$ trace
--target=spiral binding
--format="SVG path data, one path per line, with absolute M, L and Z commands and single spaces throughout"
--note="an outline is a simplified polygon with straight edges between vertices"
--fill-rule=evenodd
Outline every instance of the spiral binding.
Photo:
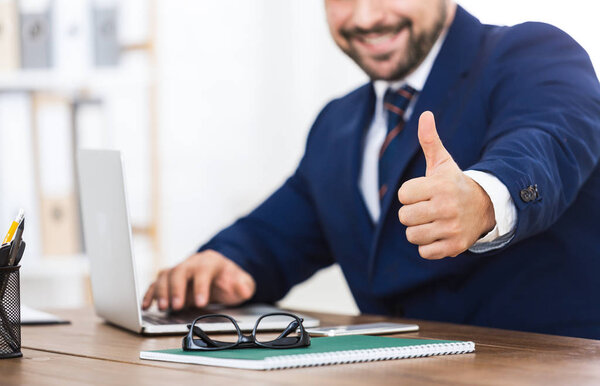
M 372 349 L 349 350 L 330 353 L 319 353 L 294 355 L 265 358 L 265 369 L 269 370 L 339 364 L 411 358 L 441 355 L 469 353 L 475 351 L 475 346 L 474 342 L 453 342 L 451 343 L 438 343 L 415 346 L 403 347 L 396 347 Z

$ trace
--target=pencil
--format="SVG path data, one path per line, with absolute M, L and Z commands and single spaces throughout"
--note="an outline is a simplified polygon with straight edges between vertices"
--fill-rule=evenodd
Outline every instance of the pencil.
M 20 209 L 18 214 L 16 218 L 12 223 L 2 243 L 3 244 L 10 243 L 19 225 L 20 224 L 24 217 L 24 210 Z

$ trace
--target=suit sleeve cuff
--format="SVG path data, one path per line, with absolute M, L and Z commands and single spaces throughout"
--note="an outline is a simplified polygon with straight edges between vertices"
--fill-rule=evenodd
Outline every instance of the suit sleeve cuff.
M 494 228 L 475 243 L 469 250 L 475 253 L 483 253 L 495 249 L 501 248 L 510 242 L 514 233 L 517 217 L 516 207 L 512 198 L 507 188 L 500 180 L 490 173 L 474 170 L 469 170 L 462 172 L 480 185 L 489 196 L 493 206 L 496 224 Z

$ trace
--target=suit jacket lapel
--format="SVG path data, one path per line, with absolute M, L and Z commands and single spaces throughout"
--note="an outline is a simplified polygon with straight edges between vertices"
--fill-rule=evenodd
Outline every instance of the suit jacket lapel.
M 357 103 L 349 103 L 347 111 L 340 113 L 344 118 L 343 122 L 336 130 L 337 134 L 334 140 L 339 144 L 341 153 L 339 158 L 343 169 L 350 171 L 350 178 L 339 179 L 345 183 L 341 191 L 346 195 L 350 211 L 353 215 L 350 226 L 355 236 L 361 240 L 361 246 L 367 254 L 371 244 L 374 228 L 358 184 L 362 158 L 363 137 L 366 129 L 372 121 L 375 103 L 375 96 L 372 84 L 368 84 L 359 89 L 355 99 Z
M 408 164 L 420 149 L 417 134 L 419 116 L 426 110 L 433 111 L 441 136 L 444 129 L 442 124 L 445 103 L 465 76 L 478 51 L 482 25 L 477 19 L 458 6 L 455 19 L 449 30 L 441 50 L 436 59 L 426 83 L 417 100 L 411 116 L 404 129 L 404 134 L 408 134 L 402 149 L 396 157 L 396 167 L 394 171 L 394 181 L 400 182 Z M 388 194 L 382 203 L 382 207 L 380 220 L 377 224 L 370 252 L 369 276 L 371 280 L 373 273 L 375 260 L 380 242 L 379 241 L 384 226 L 393 200 L 398 200 L 395 193 Z

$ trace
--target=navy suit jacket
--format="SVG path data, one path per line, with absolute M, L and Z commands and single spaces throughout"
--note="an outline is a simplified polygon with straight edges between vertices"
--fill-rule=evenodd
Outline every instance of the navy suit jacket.
M 364 133 L 371 122 L 375 98 L 371 83 L 329 103 L 320 113 L 308 137 L 306 151 L 295 173 L 265 202 L 200 248 L 217 250 L 249 272 L 257 282 L 256 301 L 277 301 L 294 285 L 310 277 L 317 270 L 335 262 L 339 263 L 359 308 L 363 312 L 567 335 L 600 338 L 600 171 L 598 164 L 600 152 L 600 87 L 587 53 L 573 40 L 557 28 L 536 22 L 507 27 L 484 25 L 460 7 L 409 121 L 405 124 L 403 150 L 396 155 L 396 189 L 406 180 L 425 175 L 425 160 L 417 140 L 417 123 L 421 111 L 433 111 L 442 142 L 461 168 L 490 172 L 506 185 L 516 205 L 518 217 L 514 239 L 505 247 L 486 254 L 463 253 L 456 257 L 432 261 L 420 257 L 416 246 L 407 241 L 404 228 L 396 216 L 400 205 L 395 194 L 388 194 L 382 205 L 382 215 L 377 225 L 372 223 L 358 187 Z M 537 197 L 529 195 L 522 198 L 521 190 L 537 186 Z

